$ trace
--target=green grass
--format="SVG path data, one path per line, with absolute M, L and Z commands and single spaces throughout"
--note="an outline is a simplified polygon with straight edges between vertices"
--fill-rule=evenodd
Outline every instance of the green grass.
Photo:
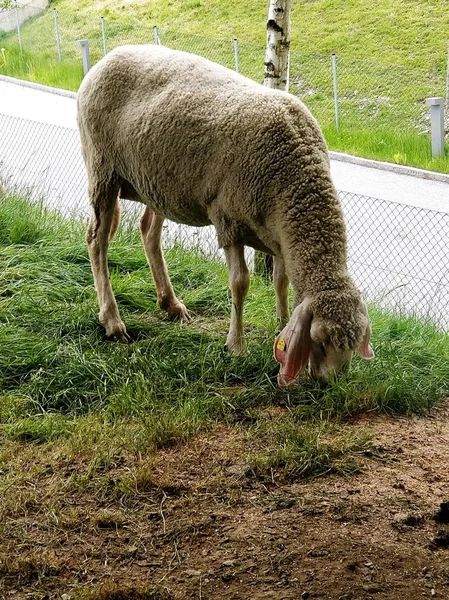
M 0 348 L 0 439 L 37 444 L 61 443 L 98 461 L 107 463 L 123 451 L 137 453 L 187 442 L 200 432 L 222 423 L 246 431 L 254 446 L 254 469 L 259 472 L 274 466 L 293 476 L 353 469 L 347 458 L 366 446 L 366 438 L 359 433 L 340 436 L 337 429 L 349 418 L 371 411 L 392 414 L 424 413 L 449 391 L 449 336 L 416 319 L 386 314 L 372 307 L 373 341 L 377 359 L 368 362 L 355 358 L 349 374 L 322 388 L 305 377 L 297 390 L 286 392 L 276 387 L 277 366 L 271 354 L 275 328 L 274 291 L 262 278 L 253 276 L 245 314 L 249 355 L 237 358 L 223 350 L 230 309 L 226 269 L 222 264 L 174 247 L 166 253 L 174 288 L 193 313 L 193 322 L 186 326 L 167 321 L 155 305 L 155 291 L 136 230 L 124 228 L 109 249 L 112 281 L 123 318 L 135 342 L 129 345 L 108 343 L 97 320 L 98 309 L 84 238 L 84 224 L 71 223 L 24 200 L 2 194 L 0 200 Z M 275 421 L 266 412 L 276 405 L 289 406 Z
M 291 36 L 294 49 L 303 52 L 322 54 L 336 52 L 350 58 L 362 58 L 388 64 L 399 64 L 426 69 L 433 68 L 444 70 L 446 63 L 446 50 L 447 7 L 444 0 L 436 0 L 431 6 L 411 0 L 380 0 L 374 4 L 366 0 L 351 0 L 343 3 L 335 0 L 306 0 L 298 3 L 292 3 Z M 61 14 L 61 33 L 66 45 L 69 31 L 79 31 L 84 34 L 99 30 L 99 16 L 105 17 L 106 23 L 124 36 L 137 32 L 141 40 L 152 37 L 152 27 L 156 25 L 183 33 L 231 39 L 235 36 L 248 43 L 264 45 L 267 4 L 253 0 L 242 5 L 229 0 L 186 0 L 176 1 L 154 0 L 149 3 L 143 0 L 125 4 L 122 0 L 109 0 L 106 7 L 87 0 L 77 0 L 76 4 L 69 0 L 56 0 L 51 3 L 51 8 L 56 8 Z M 52 31 L 52 17 L 50 13 L 46 27 Z
M 291 90 L 305 101 L 323 128 L 330 148 L 367 157 L 449 173 L 449 155 L 435 161 L 431 156 L 429 133 L 429 110 L 425 103 L 426 96 L 445 96 L 447 7 L 442 0 L 424 8 L 411 0 L 381 0 L 373 4 L 366 1 L 344 3 L 333 0 L 315 0 L 292 5 Z M 52 10 L 29 20 L 22 27 L 23 57 L 18 52 L 17 33 L 0 35 L 0 73 L 69 89 L 76 90 L 82 78 L 81 57 L 77 39 L 89 39 L 92 63 L 97 62 L 104 55 L 99 16 L 105 17 L 108 50 L 126 43 L 147 43 L 153 41 L 153 25 L 158 25 L 162 43 L 175 48 L 191 51 L 233 68 L 234 64 L 232 37 L 238 36 L 240 44 L 240 70 L 245 75 L 259 81 L 263 78 L 266 12 L 266 4 L 258 2 L 246 3 L 244 7 L 227 0 L 167 2 L 160 0 L 128 4 L 115 0 L 108 2 L 107 8 L 85 1 L 60 0 L 51 4 L 58 10 L 63 62 L 58 64 Z M 341 132 L 335 134 L 330 53 L 337 52 Z
M 374 131 L 363 128 L 352 130 L 343 127 L 337 132 L 334 126 L 323 127 L 323 130 L 329 147 L 336 152 L 342 152 L 370 159 L 395 163 L 401 165 L 406 165 L 443 173 L 449 172 L 449 155 L 433 158 L 429 149 L 429 141 L 427 137 L 404 133 L 396 133 L 383 128 Z

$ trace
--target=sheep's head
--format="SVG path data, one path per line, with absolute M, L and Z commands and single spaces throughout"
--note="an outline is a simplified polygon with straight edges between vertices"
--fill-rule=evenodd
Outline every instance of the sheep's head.
M 312 379 L 327 380 L 331 373 L 337 373 L 348 367 L 355 350 L 364 358 L 369 360 L 375 356 L 370 345 L 371 328 L 365 303 L 356 291 L 351 290 L 343 292 L 325 291 L 311 298 L 306 297 L 295 309 L 289 322 L 276 339 L 274 346 L 274 356 L 281 366 L 278 378 L 279 385 L 283 387 L 293 384 L 306 366 Z

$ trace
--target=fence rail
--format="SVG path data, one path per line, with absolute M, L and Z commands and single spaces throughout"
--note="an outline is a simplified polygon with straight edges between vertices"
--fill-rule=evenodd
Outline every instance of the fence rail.
M 291 49 L 290 91 L 303 99 L 324 129 L 344 128 L 345 133 L 376 132 L 382 144 L 382 132 L 403 135 L 429 134 L 430 130 L 430 117 L 426 97 L 446 97 L 446 69 L 427 70 L 353 59 L 332 55 L 326 56 L 301 52 Z M 56 65 L 62 62 L 77 70 L 74 76 L 79 82 L 82 76 L 80 47 L 76 44 L 77 40 L 89 40 L 91 64 L 95 64 L 105 53 L 120 45 L 132 43 L 153 43 L 157 41 L 172 48 L 193 52 L 229 67 L 257 81 L 263 81 L 265 47 L 234 40 L 213 39 L 198 35 L 172 31 L 166 27 L 153 28 L 144 25 L 136 19 L 121 21 L 99 16 L 95 21 L 85 23 L 66 13 L 50 9 L 42 12 L 26 23 L 17 25 L 15 32 L 0 34 L 0 46 L 2 37 L 13 47 L 20 45 L 24 52 L 34 56 L 50 56 Z M 0 72 L 8 73 L 7 68 L 0 55 Z M 31 10 L 34 4 L 27 2 L 27 10 Z
M 384 307 L 428 318 L 444 327 L 449 328 L 449 214 L 384 201 L 351 193 L 339 191 L 348 229 L 350 272 L 366 298 Z M 66 216 L 86 219 L 89 213 L 85 167 L 81 156 L 79 135 L 77 130 L 42 123 L 0 114 L 0 129 L 3 133 L 0 148 L 0 183 L 3 187 L 42 202 L 46 207 L 57 210 Z M 218 250 L 213 227 L 197 228 L 165 222 L 165 245 L 179 243 L 211 256 L 222 258 L 222 253 Z M 126 203 L 124 213 L 129 220 L 137 219 L 140 209 L 138 204 Z

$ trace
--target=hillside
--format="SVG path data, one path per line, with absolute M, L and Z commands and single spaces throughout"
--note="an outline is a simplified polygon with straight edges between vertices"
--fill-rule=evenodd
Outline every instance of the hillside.
M 445 68 L 447 48 L 449 8 L 446 1 L 420 2 L 413 0 L 343 0 L 310 0 L 292 3 L 292 47 L 303 52 L 325 54 L 333 52 L 352 58 L 363 58 L 381 62 L 407 65 L 428 69 L 432 67 Z M 216 37 L 230 38 L 235 36 L 246 42 L 261 44 L 265 43 L 265 26 L 268 1 L 254 0 L 239 4 L 233 0 L 135 0 L 80 0 L 76 3 L 69 0 L 58 0 L 50 4 L 59 10 L 76 14 L 77 19 L 96 19 L 100 14 L 109 20 L 138 18 L 142 26 L 165 25 L 170 29 Z

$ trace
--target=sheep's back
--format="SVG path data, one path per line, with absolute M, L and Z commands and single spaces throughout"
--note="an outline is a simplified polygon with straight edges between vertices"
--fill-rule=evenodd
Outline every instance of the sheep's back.
M 130 180 L 142 196 L 156 203 L 155 207 L 172 219 L 186 222 L 186 212 L 194 212 L 190 222 L 208 222 L 208 206 L 218 197 L 225 196 L 231 205 L 223 209 L 235 215 L 268 210 L 262 199 L 271 189 L 270 196 L 276 196 L 277 172 L 273 165 L 285 161 L 282 171 L 287 171 L 290 185 L 294 185 L 303 164 L 310 165 L 311 159 L 326 168 L 326 146 L 316 122 L 301 102 L 285 93 L 270 90 L 226 68 L 199 57 L 158 46 L 124 46 L 113 51 L 92 68 L 81 85 L 78 96 L 78 117 L 84 151 L 102 153 L 124 179 Z

